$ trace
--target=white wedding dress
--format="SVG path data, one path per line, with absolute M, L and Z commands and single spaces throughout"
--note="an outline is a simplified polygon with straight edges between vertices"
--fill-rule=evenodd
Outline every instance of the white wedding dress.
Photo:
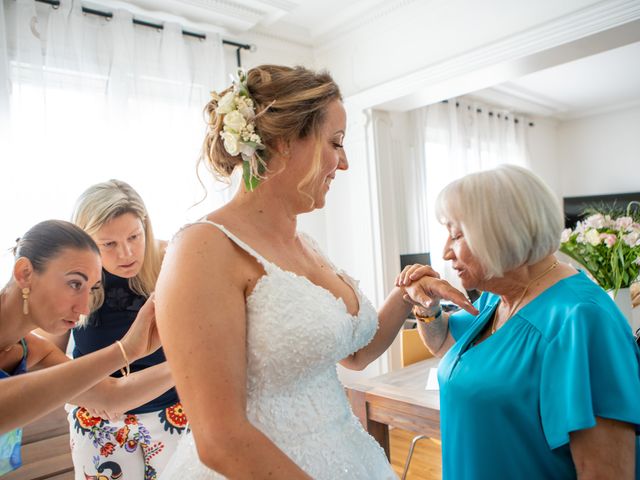
M 337 272 L 357 293 L 360 308 L 357 316 L 350 316 L 343 301 L 306 278 L 284 270 L 269 262 L 222 226 L 208 222 L 221 230 L 240 247 L 253 256 L 264 267 L 266 274 L 260 278 L 247 301 L 247 415 L 252 424 L 259 429 L 311 477 L 320 480 L 368 480 L 397 479 L 378 443 L 366 432 L 352 412 L 336 370 L 336 363 L 369 343 L 377 329 L 377 313 L 371 304 L 359 291 L 356 283 L 342 272 Z M 185 434 L 160 480 L 208 480 L 225 478 L 200 463 L 192 434 Z M 317 250 L 314 241 L 304 236 L 310 246 Z

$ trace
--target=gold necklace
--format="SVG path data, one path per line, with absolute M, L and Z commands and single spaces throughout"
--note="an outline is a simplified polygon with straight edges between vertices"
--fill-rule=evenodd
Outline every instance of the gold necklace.
M 559 264 L 558 260 L 555 260 L 553 264 L 529 282 L 525 287 L 522 293 L 511 309 L 504 323 L 510 319 L 513 314 L 524 298 L 530 286 L 534 283 L 557 267 Z M 491 332 L 493 335 L 496 331 L 497 310 L 495 311 L 492 323 Z

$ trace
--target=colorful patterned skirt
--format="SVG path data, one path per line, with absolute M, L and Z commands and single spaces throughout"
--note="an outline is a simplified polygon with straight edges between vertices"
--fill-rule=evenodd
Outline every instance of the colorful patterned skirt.
M 178 441 L 187 428 L 187 420 L 181 404 L 177 403 L 161 411 L 139 414 L 128 414 L 118 421 L 110 421 L 97 417 L 93 417 L 82 407 L 69 406 L 70 442 L 76 480 L 157 480 L 176 448 Z

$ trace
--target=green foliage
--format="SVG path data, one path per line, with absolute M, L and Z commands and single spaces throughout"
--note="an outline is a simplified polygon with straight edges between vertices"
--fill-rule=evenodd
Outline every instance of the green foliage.
M 574 230 L 567 229 L 563 232 L 560 250 L 584 266 L 601 286 L 606 290 L 612 290 L 616 293 L 621 288 L 626 288 L 636 281 L 640 272 L 640 213 L 637 202 L 631 202 L 625 210 L 616 208 L 591 207 L 585 211 L 589 215 L 584 221 L 578 222 Z

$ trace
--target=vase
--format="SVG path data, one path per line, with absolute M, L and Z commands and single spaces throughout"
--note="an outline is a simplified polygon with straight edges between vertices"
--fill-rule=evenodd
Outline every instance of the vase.
M 616 296 L 614 296 L 614 289 L 607 292 L 613 300 L 625 317 L 631 326 L 632 326 L 633 321 L 632 317 L 633 313 L 631 298 L 630 288 L 620 288 L 618 291 Z

